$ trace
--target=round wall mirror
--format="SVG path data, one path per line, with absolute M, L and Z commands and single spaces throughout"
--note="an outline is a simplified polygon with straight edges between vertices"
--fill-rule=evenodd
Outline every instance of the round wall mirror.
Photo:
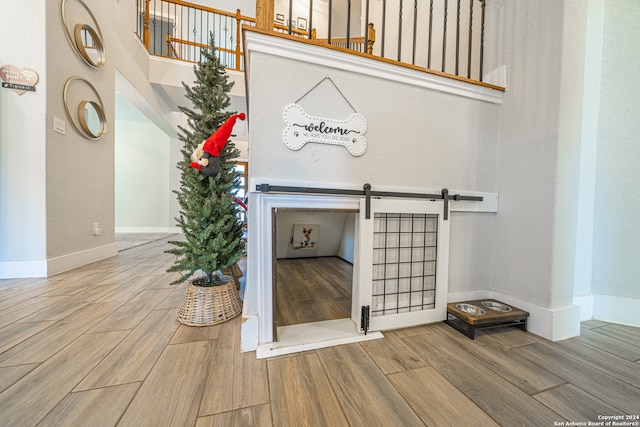
M 99 68 L 105 63 L 105 51 L 102 33 L 95 17 L 84 1 L 78 0 L 74 3 L 81 6 L 83 9 L 67 11 L 67 0 L 62 0 L 61 5 L 61 10 L 64 30 L 67 39 L 76 54 L 88 65 L 93 68 Z M 73 37 L 70 30 L 70 26 L 68 22 L 68 13 L 73 19 L 84 20 L 89 19 L 93 23 L 78 23 L 73 28 Z
M 107 127 L 106 117 L 104 105 L 100 96 L 95 87 L 84 78 L 77 76 L 73 76 L 68 79 L 64 86 L 63 99 L 66 114 L 75 130 L 84 137 L 91 140 L 95 140 L 99 139 L 106 133 Z M 70 108 L 70 106 L 77 106 L 77 108 Z
M 102 107 L 97 103 L 93 101 L 89 101 L 83 100 L 78 107 L 78 119 L 80 126 L 85 133 L 96 139 L 100 138 L 106 132 L 106 118 Z
M 74 31 L 74 35 L 75 43 L 82 58 L 91 66 L 95 68 L 101 67 L 104 63 L 105 56 L 104 49 L 101 39 L 93 28 L 87 24 L 76 24 Z

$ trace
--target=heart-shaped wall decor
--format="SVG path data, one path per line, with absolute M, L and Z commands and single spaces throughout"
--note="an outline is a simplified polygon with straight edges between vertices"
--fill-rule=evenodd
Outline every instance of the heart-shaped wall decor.
M 8 65 L 3 65 L 0 69 L 0 78 L 6 83 L 10 85 L 15 85 L 33 87 L 37 84 L 39 77 L 36 71 L 30 68 L 25 67 L 21 68 L 10 64 Z M 12 88 L 12 90 L 20 96 L 29 89 Z

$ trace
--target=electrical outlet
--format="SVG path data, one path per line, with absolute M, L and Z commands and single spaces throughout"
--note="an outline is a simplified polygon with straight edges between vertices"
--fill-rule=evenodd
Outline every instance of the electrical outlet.
M 99 223 L 93 223 L 93 234 L 94 236 L 98 236 L 101 235 L 101 229 Z

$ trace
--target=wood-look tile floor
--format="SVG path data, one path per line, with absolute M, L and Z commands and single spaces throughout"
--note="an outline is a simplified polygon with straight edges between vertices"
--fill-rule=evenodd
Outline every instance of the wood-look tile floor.
M 46 279 L 0 280 L 0 426 L 300 426 L 555 426 L 564 421 L 597 422 L 600 416 L 640 416 L 640 329 L 595 321 L 584 322 L 581 336 L 554 344 L 521 330 L 506 328 L 481 331 L 473 341 L 442 323 L 386 332 L 383 339 L 258 360 L 252 353 L 240 353 L 240 317 L 216 326 L 199 328 L 180 325 L 175 319 L 186 285 L 169 286 L 175 275 L 165 273 L 173 258 L 163 252 L 167 242 L 160 241 L 122 252 L 118 256 Z

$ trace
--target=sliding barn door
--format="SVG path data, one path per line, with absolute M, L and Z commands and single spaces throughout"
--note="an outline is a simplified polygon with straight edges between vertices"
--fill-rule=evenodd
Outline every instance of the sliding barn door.
M 449 237 L 449 221 L 443 221 L 443 202 L 411 199 L 370 199 L 370 218 L 366 220 L 364 199 L 361 203 L 358 228 L 358 280 L 359 309 L 366 314 L 356 319 L 359 329 L 378 330 L 394 329 L 445 320 L 447 297 Z

